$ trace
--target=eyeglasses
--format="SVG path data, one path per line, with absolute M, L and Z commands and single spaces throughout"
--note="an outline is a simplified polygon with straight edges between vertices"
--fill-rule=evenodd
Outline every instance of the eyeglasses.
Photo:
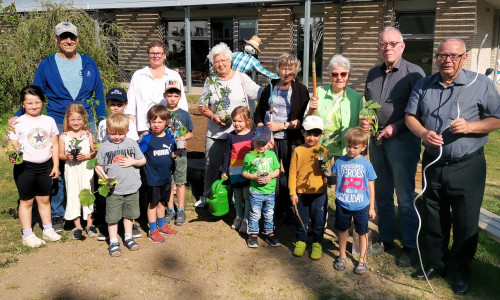
M 389 45 L 391 48 L 395 48 L 399 43 L 403 43 L 401 42 L 385 42 L 383 43 L 379 43 L 379 47 L 382 48 L 387 48 Z
M 313 130 L 309 130 L 305 131 L 306 135 L 315 136 L 313 137 L 318 137 L 323 133 L 322 130 L 318 129 L 311 129 Z
M 466 53 L 464 53 L 459 55 L 455 54 L 436 54 L 436 59 L 440 61 L 447 61 L 445 60 L 449 57 L 451 61 L 458 61 Z
M 162 52 L 150 52 L 149 55 L 151 57 L 159 57 L 163 56 L 164 53 Z
M 348 74 L 347 72 L 335 73 L 332 72 L 331 75 L 334 78 L 336 78 L 340 76 L 340 77 L 345 78 Z
M 217 65 L 223 64 L 227 62 L 229 59 L 228 57 L 227 59 L 223 59 L 216 61 L 214 61 L 214 66 Z

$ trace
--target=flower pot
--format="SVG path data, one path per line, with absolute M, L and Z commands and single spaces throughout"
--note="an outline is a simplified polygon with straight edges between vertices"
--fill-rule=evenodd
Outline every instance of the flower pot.
M 185 149 L 185 140 L 176 140 L 176 143 L 177 149 Z
M 80 152 L 80 149 L 72 149 L 70 152 L 70 154 L 72 154 L 74 160 L 77 160 L 77 157 Z
M 15 162 L 15 164 L 21 164 L 23 161 L 23 152 L 20 150 L 15 150 L 15 151 L 9 154 L 9 158 L 12 158 Z
M 320 170 L 323 170 L 326 163 L 326 161 L 318 159 L 318 163 Z
M 335 185 L 337 180 L 336 175 L 328 175 L 330 176 L 326 176 L 327 180 L 327 185 L 332 186 L 330 185 Z

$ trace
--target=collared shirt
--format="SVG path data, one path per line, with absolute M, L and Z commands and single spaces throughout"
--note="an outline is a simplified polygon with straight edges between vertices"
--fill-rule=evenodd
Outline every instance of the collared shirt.
M 267 70 L 262 67 L 258 59 L 252 56 L 242 52 L 234 52 L 232 58 L 232 70 L 239 71 L 243 73 L 247 73 L 254 69 L 263 75 L 270 78 L 274 79 L 278 79 L 279 77 L 278 75 Z
M 442 159 L 449 159 L 461 158 L 478 150 L 485 145 L 488 139 L 488 134 L 452 134 L 449 129 L 450 122 L 458 117 L 463 118 L 468 122 L 478 121 L 490 117 L 500 118 L 500 96 L 493 82 L 487 77 L 480 74 L 475 82 L 469 87 L 466 86 L 471 82 L 477 74 L 463 69 L 454 81 L 445 88 L 440 73 L 427 76 L 416 84 L 409 99 L 406 112 L 415 116 L 422 123 L 425 128 L 442 134 L 444 141 Z M 426 151 L 436 158 L 439 154 L 439 147 L 434 147 L 424 144 Z M 460 106 L 458 111 L 457 100 Z
M 181 98 L 179 102 L 178 107 L 188 112 L 188 106 L 181 77 L 177 72 L 165 67 L 165 73 L 163 77 L 158 79 L 154 78 L 147 65 L 145 68 L 138 70 L 133 74 L 127 94 L 128 104 L 124 111 L 125 114 L 134 115 L 136 118 L 137 131 L 142 131 L 149 130 L 149 125 L 147 121 L 147 112 L 153 105 L 158 104 L 163 100 L 163 96 L 165 89 L 165 83 L 169 80 L 178 80 L 181 84 Z
M 366 82 L 365 95 L 366 101 L 370 100 L 374 100 L 380 104 L 381 108 L 377 110 L 377 115 L 379 122 L 379 127 L 384 127 L 393 123 L 399 132 L 406 129 L 404 121 L 406 106 L 413 87 L 417 81 L 424 77 L 425 74 L 422 68 L 401 58 L 389 72 L 386 72 L 386 65 L 383 63 L 371 69 L 368 74 Z

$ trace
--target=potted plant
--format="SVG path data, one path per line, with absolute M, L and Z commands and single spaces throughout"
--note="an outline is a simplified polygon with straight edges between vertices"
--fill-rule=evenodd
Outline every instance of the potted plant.
M 320 147 L 316 149 L 313 149 L 313 153 L 319 154 L 318 155 L 318 162 L 320 169 L 323 169 L 325 161 L 324 162 L 325 157 L 324 148 L 322 147 Z
M 188 131 L 187 127 L 181 124 L 179 118 L 179 114 L 178 114 L 171 112 L 171 124 L 169 125 L 169 129 L 176 141 L 177 150 L 178 149 L 185 149 L 185 136 L 187 135 Z M 180 124 L 181 125 L 176 126 L 174 125 L 176 124 Z
M 380 108 L 382 106 L 381 105 L 373 100 L 368 100 L 370 101 L 365 102 L 362 109 L 359 114 L 359 119 L 362 120 L 367 120 L 371 124 L 370 129 L 370 133 L 373 137 L 379 133 L 378 126 L 378 119 L 376 113 L 376 109 Z
M 230 104 L 229 95 L 231 91 L 228 87 L 223 88 L 220 79 L 220 75 L 212 73 L 207 78 L 206 82 L 212 86 L 215 92 L 210 92 L 205 95 L 205 99 L 203 103 L 203 108 L 207 107 L 208 101 L 212 96 L 215 96 L 215 106 L 214 104 L 215 113 L 220 116 L 220 120 L 228 126 L 231 119 L 230 114 L 227 110 L 229 109 Z
M 76 138 L 74 138 L 70 140 L 69 146 L 70 154 L 74 155 L 73 156 L 73 159 L 76 160 L 79 153 L 80 153 L 81 149 L 81 147 L 79 147 L 79 144 L 84 140 L 82 139 L 80 140 Z
M 325 161 L 322 167 L 323 172 L 324 170 L 324 175 L 325 175 L 327 179 L 327 183 L 329 186 L 337 184 L 336 183 L 336 176 L 333 172 L 332 174 L 332 168 L 334 164 L 334 157 L 335 156 L 331 155 Z
M 264 168 L 264 160 L 265 154 L 263 153 L 258 152 L 255 148 L 254 150 L 250 151 L 257 159 L 256 170 L 256 175 L 259 177 L 263 177 L 268 176 L 269 173 L 268 173 L 267 169 Z
M 15 164 L 17 165 L 23 163 L 23 153 L 21 144 L 17 145 L 19 146 L 14 146 L 14 149 L 9 150 L 5 153 L 9 156 L 9 158 L 13 159 Z

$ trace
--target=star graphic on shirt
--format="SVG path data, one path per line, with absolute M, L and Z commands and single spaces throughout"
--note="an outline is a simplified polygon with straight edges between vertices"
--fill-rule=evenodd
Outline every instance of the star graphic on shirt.
M 39 134 L 41 133 L 37 133 L 36 137 L 35 135 L 34 137 L 37 143 L 39 142 L 42 143 L 43 141 L 43 136 Z

